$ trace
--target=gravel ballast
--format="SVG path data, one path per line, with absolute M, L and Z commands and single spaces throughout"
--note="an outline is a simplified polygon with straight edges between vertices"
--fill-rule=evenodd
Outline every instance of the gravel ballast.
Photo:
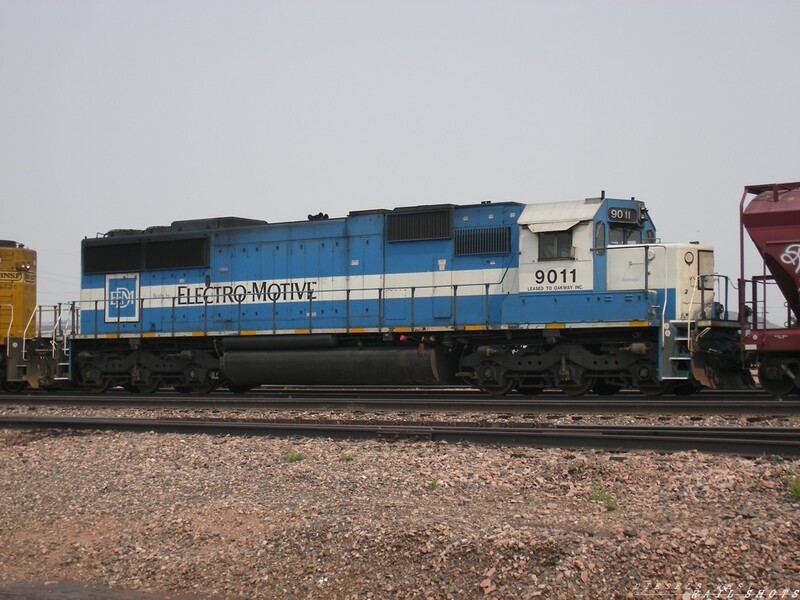
M 71 581 L 199 598 L 631 598 L 754 597 L 800 598 L 800 501 L 790 494 L 788 482 L 800 472 L 800 460 L 766 457 L 757 459 L 690 452 L 673 454 L 497 447 L 417 441 L 336 441 L 324 438 L 286 438 L 96 432 L 79 435 L 1 430 L 0 439 L 0 583 Z

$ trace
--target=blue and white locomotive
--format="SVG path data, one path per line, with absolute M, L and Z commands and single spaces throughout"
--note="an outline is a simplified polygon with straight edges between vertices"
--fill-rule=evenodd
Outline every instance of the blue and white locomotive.
M 498 395 L 514 389 L 529 393 L 557 387 L 569 393 L 611 393 L 627 386 L 658 394 L 677 384 L 716 387 L 719 377 L 712 357 L 727 352 L 730 340 L 708 325 L 720 315 L 713 291 L 713 248 L 693 243 L 661 244 L 644 202 L 603 197 L 571 202 L 524 204 L 512 202 L 430 206 L 353 212 L 342 218 L 310 215 L 308 221 L 272 224 L 251 219 L 223 218 L 183 221 L 144 230 L 118 230 L 82 242 L 82 284 L 79 333 L 70 336 L 73 380 L 99 390 L 118 385 L 145 392 L 167 385 L 182 391 L 207 391 L 221 384 L 238 393 L 263 384 L 467 384 Z

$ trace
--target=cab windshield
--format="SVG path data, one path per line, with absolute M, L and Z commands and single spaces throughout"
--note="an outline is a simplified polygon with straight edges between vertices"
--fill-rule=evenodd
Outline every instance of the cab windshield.
M 609 228 L 609 245 L 617 245 L 640 244 L 642 243 L 642 232 L 640 227 L 636 226 L 616 224 L 611 224 Z

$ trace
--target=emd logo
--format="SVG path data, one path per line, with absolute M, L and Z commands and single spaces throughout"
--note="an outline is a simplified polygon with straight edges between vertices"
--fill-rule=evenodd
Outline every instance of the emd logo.
M 106 306 L 105 311 L 105 322 L 137 322 L 139 318 L 139 274 L 118 274 L 116 275 L 107 275 L 105 285 Z

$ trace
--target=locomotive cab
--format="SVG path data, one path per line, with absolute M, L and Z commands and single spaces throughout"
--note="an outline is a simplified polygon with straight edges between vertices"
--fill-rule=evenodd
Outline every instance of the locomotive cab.
M 606 291 L 606 248 L 655 241 L 655 228 L 643 203 L 632 200 L 620 200 L 606 199 L 604 194 L 598 198 L 590 198 L 582 201 L 534 204 L 526 206 L 519 220 L 522 230 L 520 237 L 520 292 L 587 291 Z

